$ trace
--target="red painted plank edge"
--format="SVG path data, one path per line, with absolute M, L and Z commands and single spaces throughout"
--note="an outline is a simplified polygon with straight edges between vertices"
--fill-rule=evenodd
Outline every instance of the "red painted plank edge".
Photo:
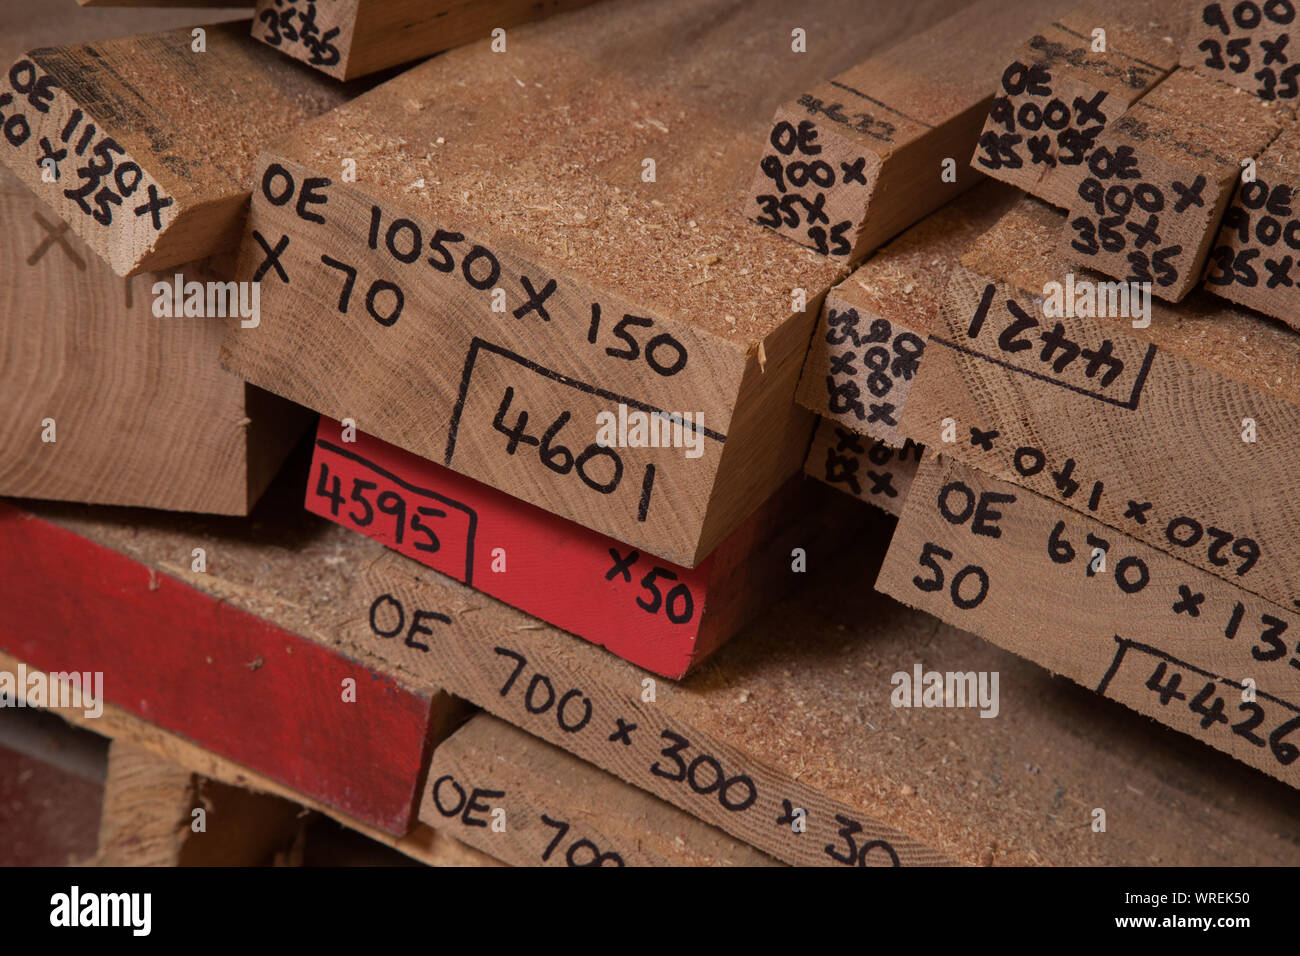
M 405 834 L 410 828 L 427 756 L 434 701 L 401 688 L 389 677 L 61 527 L 0 502 L 0 648 L 43 671 L 103 671 L 105 700 L 391 834 Z M 343 680 L 356 681 L 356 702 L 343 701 Z
M 696 657 L 709 596 L 711 572 L 719 556 L 734 546 L 730 538 L 694 570 L 671 564 L 357 430 L 354 441 L 342 442 L 340 422 L 321 416 L 304 505 L 309 511 L 369 536 L 400 553 L 547 622 L 586 639 L 650 671 L 670 677 L 682 677 Z M 377 627 L 396 626 L 385 617 L 390 608 L 374 608 Z M 748 545 L 753 536 L 742 526 L 735 539 Z

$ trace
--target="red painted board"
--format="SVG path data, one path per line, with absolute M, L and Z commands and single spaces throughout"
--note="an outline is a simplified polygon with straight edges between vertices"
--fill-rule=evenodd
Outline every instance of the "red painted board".
M 351 428 L 345 442 L 341 424 L 322 416 L 317 435 L 306 495 L 307 510 L 368 536 L 405 555 L 665 677 L 680 678 L 705 659 L 765 607 L 781 599 L 801 575 L 792 573 L 792 547 L 835 549 L 849 539 L 862 518 L 843 509 L 840 495 L 825 495 L 817 484 L 794 476 L 694 569 L 673 565 Z M 372 607 L 373 628 L 408 634 L 392 607 Z
M 322 415 L 318 430 L 305 502 L 307 510 L 369 536 L 404 555 L 543 620 L 593 642 L 653 672 L 672 677 L 682 676 L 692 661 L 705 616 L 711 571 L 718 552 L 693 569 L 673 565 L 357 430 L 354 441 L 342 442 L 342 425 Z M 386 608 L 374 609 L 379 628 L 397 625 L 386 621 Z
M 43 671 L 103 671 L 105 700 L 392 834 L 405 834 L 412 822 L 433 714 L 433 700 L 403 689 L 385 675 L 54 524 L 0 502 L 0 647 L 13 656 Z M 343 702 L 343 679 L 356 680 L 356 702 Z

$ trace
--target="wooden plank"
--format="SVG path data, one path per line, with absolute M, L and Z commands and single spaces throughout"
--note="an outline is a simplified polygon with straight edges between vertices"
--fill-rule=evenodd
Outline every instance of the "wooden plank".
M 796 397 L 800 404 L 845 428 L 896 446 L 905 442 L 897 426 L 952 268 L 972 241 L 989 229 L 1014 203 L 1019 193 L 998 183 L 981 184 L 931 214 L 890 243 L 827 293 L 805 361 Z
M 7 610 L 0 627 L 0 648 L 34 667 L 49 671 L 102 672 L 104 698 L 390 833 L 404 834 L 410 825 L 430 742 L 442 733 L 454 707 L 437 691 L 411 692 L 387 672 L 353 659 L 310 637 L 328 615 L 330 594 L 320 570 L 306 563 L 303 540 L 291 537 L 294 524 L 282 522 L 262 533 L 279 533 L 280 552 L 270 554 L 212 523 L 196 520 L 160 531 L 149 527 L 148 516 L 63 513 L 60 525 L 5 504 L 0 511 L 0 596 Z M 192 572 L 191 548 L 204 547 L 208 571 Z M 43 506 L 41 514 L 61 514 L 56 506 Z M 241 569 L 236 554 L 250 565 Z
M 858 525 L 856 510 L 797 476 L 752 515 L 696 569 L 656 562 L 629 547 L 359 432 L 352 436 L 337 423 L 322 417 L 317 435 L 306 501 L 308 510 L 369 536 L 423 564 L 605 648 L 656 673 L 676 679 L 698 666 L 757 614 L 792 590 L 809 567 L 826 567 Z M 394 616 L 392 607 L 374 607 L 370 616 L 415 641 L 429 624 Z
M 1296 69 L 1289 51 L 1295 49 L 1295 10 L 1290 0 L 1262 3 L 1196 3 L 1187 16 L 1189 30 L 1183 47 L 1182 64 L 1210 77 L 1225 82 L 1263 99 L 1294 100 L 1300 92 L 1297 82 L 1300 71 Z
M 247 208 L 255 157 L 273 138 L 344 101 L 348 91 L 290 63 L 247 37 L 247 22 L 205 25 L 206 50 L 196 53 L 190 29 L 33 50 L 15 60 L 0 83 L 5 119 L 0 158 L 121 276 L 184 264 L 236 246 Z
M 999 0 L 979 0 L 924 31 L 785 101 L 769 125 L 747 209 L 755 221 L 840 262 L 857 263 L 884 242 L 983 178 L 964 161 L 974 149 L 1000 72 L 1036 19 L 1066 8 L 1064 3 L 1042 0 L 1026 4 Z M 952 164 L 951 178 L 943 176 L 945 160 Z
M 1295 268 L 1300 242 L 1300 211 L 1296 207 L 1297 192 L 1300 188 L 1300 126 L 1292 124 L 1259 157 L 1253 182 L 1239 184 L 1226 213 L 1207 263 L 1204 288 L 1235 303 L 1252 308 L 1300 330 L 1300 300 L 1296 285 L 1300 270 Z
M 206 778 L 260 793 L 277 795 L 332 818 L 346 827 L 431 866 L 498 865 L 492 858 L 426 826 L 418 825 L 403 835 L 390 834 L 313 797 L 163 729 L 112 703 L 106 703 L 98 717 L 87 717 L 81 708 L 52 705 L 45 709 L 75 727 L 93 729 L 96 734 L 127 742 Z M 0 650 L 0 672 L 15 674 L 24 663 Z M 29 674 L 39 669 L 28 666 Z
M 6 169 L 0 168 L 0 217 L 8 226 L 0 240 L 1 355 L 0 402 L 9 412 L 0 423 L 0 494 L 223 514 L 247 514 L 310 421 L 307 415 L 290 403 L 248 385 L 219 366 L 218 357 L 226 320 L 216 318 L 161 320 L 152 314 L 150 290 L 154 280 L 173 282 L 171 274 L 120 279 Z M 219 280 L 230 265 L 208 260 L 184 268 L 195 281 Z
M 850 0 L 838 0 L 804 11 L 802 25 L 819 45 L 816 57 L 791 53 L 783 4 L 618 0 L 513 30 L 507 56 L 476 44 L 424 63 L 282 141 L 263 158 L 241 258 L 241 278 L 262 278 L 263 325 L 229 335 L 227 365 L 250 381 L 543 508 L 680 565 L 694 567 L 801 466 L 813 421 L 790 401 L 822 295 L 841 275 L 841 267 L 751 225 L 735 201 L 752 171 L 752 144 L 771 121 L 771 99 L 786 96 L 955 6 L 947 1 L 892 7 L 867 20 Z M 685 459 L 681 448 L 619 448 L 619 483 L 607 456 L 592 462 L 587 481 L 558 454 L 550 468 L 539 445 L 546 434 L 576 457 L 590 451 L 600 414 L 620 407 L 693 416 L 706 438 L 700 458 Z M 356 160 L 357 183 L 338 181 L 344 159 Z M 527 440 L 507 437 L 528 413 Z M 700 95 L 713 85 L 727 95 Z
M 195 805 L 192 776 L 188 772 L 124 743 L 113 742 L 110 747 L 100 830 L 99 863 L 110 866 L 176 866 L 189 828 L 190 811 Z
M 1300 616 L 1028 490 L 985 475 L 949 458 L 928 456 L 921 465 L 876 585 L 886 593 L 1039 663 L 1297 788 L 1300 784 Z
M 206 780 L 125 741 L 114 741 L 110 747 L 96 864 L 103 866 L 267 866 L 276 854 L 290 847 L 300 826 L 300 807 L 288 800 Z
M 1088 171 L 1087 164 L 1107 126 L 1171 73 L 1179 63 L 1175 36 L 1180 36 L 1185 5 L 1177 0 L 1135 0 L 1121 4 L 1095 2 L 1076 8 L 1035 32 L 1005 67 L 971 163 L 976 169 L 1062 208 L 1071 206 Z M 1101 39 L 1093 33 L 1099 29 L 1105 32 Z M 1099 39 L 1104 40 L 1104 48 L 1097 49 Z
M 451 688 L 513 724 L 617 775 L 778 859 L 797 864 L 899 863 L 1211 863 L 1300 860 L 1300 816 L 1292 790 L 1175 735 L 983 642 L 900 606 L 862 586 L 864 575 L 874 578 L 877 558 L 869 551 L 825 573 L 800 599 L 786 602 L 681 684 L 651 680 L 642 670 L 390 553 L 368 569 L 368 594 L 392 596 L 408 609 L 436 610 L 452 618 L 425 652 L 369 635 L 362 601 L 354 605 L 353 643 L 389 655 L 410 675 Z M 889 704 L 896 676 L 923 666 L 945 672 L 999 672 L 999 717 L 986 720 L 971 708 L 896 708 Z M 1107 836 L 1091 833 L 1092 809 L 1106 809 Z M 795 809 L 805 809 L 806 831 L 794 832 Z
M 860 500 L 870 503 L 895 516 L 900 516 L 923 451 L 922 447 L 906 438 L 898 449 L 879 439 L 871 439 L 827 419 L 820 419 L 805 464 L 805 473 Z
M 1294 116 L 1290 106 L 1256 99 L 1192 71 L 1178 69 L 1101 132 L 1088 165 L 1088 176 L 1082 179 L 1069 202 L 1069 228 L 1062 233 L 1062 252 L 1076 263 L 1129 281 L 1150 283 L 1153 294 L 1172 302 L 1181 301 L 1200 279 L 1211 246 L 1245 160 L 1256 158 Z
M 1046 317 L 1039 305 L 1051 282 L 1066 283 L 1067 269 L 1054 246 L 1063 218 L 1034 200 L 1026 200 L 977 242 L 952 275 L 944 306 L 900 422 L 904 434 L 999 478 L 1024 485 L 1289 609 L 1300 594 L 1300 555 L 1294 545 L 1298 478 L 1290 438 L 1300 426 L 1300 340 L 1290 329 L 1197 295 L 1175 309 L 1153 301 L 1148 328 L 1135 328 L 1129 318 Z M 1075 281 L 1093 282 L 1097 276 L 1080 274 Z
M 420 819 L 508 863 L 524 866 L 773 866 L 775 861 L 688 814 L 555 747 L 489 715 L 479 713 L 438 747 L 431 765 L 420 809 Z
M 594 0 L 325 0 L 258 0 L 253 22 L 252 37 L 335 78 L 349 80 L 480 40 L 486 45 L 495 39 L 494 29 L 504 30 L 505 51 L 509 49 L 509 28 L 587 5 Z

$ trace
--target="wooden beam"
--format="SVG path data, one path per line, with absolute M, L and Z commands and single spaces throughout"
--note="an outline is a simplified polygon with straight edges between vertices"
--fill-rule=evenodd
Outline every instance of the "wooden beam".
M 859 525 L 857 510 L 795 476 L 695 569 L 655 561 L 637 550 L 359 432 L 352 435 L 338 423 L 322 417 L 316 440 L 305 505 L 310 511 L 369 536 L 419 562 L 605 648 L 656 673 L 677 679 L 696 667 L 759 613 L 795 588 L 809 567 L 826 567 Z M 407 623 L 418 631 L 427 625 L 394 616 L 392 607 L 375 607 L 371 616 L 400 631 Z
M 589 4 L 594 0 L 323 0 L 258 0 L 251 36 L 287 55 L 299 60 L 336 79 L 349 80 L 480 40 L 486 45 L 498 39 L 495 30 L 503 30 L 499 42 L 510 44 L 507 29 Z
M 114 742 L 110 748 L 100 830 L 98 862 L 108 866 L 176 866 L 190 826 L 190 810 L 195 807 L 194 779 L 190 773 L 128 744 Z
M 871 439 L 827 419 L 821 419 L 819 423 L 805 463 L 805 473 L 860 500 L 870 503 L 895 516 L 900 516 L 923 451 L 923 447 L 906 438 L 898 449 L 879 439 Z
M 906 440 L 896 427 L 922 355 L 950 273 L 971 242 L 986 231 L 1015 203 L 1018 192 L 994 182 L 980 185 L 935 211 L 892 241 L 827 293 L 805 361 L 796 397 L 800 404 L 849 430 L 898 446 Z
M 314 551 L 320 543 L 301 539 L 301 520 L 292 514 L 261 527 L 280 546 L 272 553 L 215 523 L 196 519 L 183 525 L 139 513 L 115 514 L 39 506 L 40 517 L 5 504 L 0 511 L 0 597 L 7 610 L 0 627 L 0 648 L 31 666 L 52 672 L 102 672 L 102 696 L 202 745 L 392 834 L 406 833 L 431 745 L 459 710 L 438 691 L 410 691 L 388 671 L 339 654 L 326 637 L 338 580 L 317 562 L 329 557 L 345 568 L 349 551 Z M 195 571 L 194 548 L 203 548 L 204 571 Z M 275 515 L 274 500 L 263 514 Z
M 522 866 L 772 866 L 775 861 L 692 816 L 595 767 L 488 714 L 478 714 L 438 747 L 431 765 L 420 809 L 420 819 L 506 862 Z
M 306 413 L 282 399 L 252 387 L 219 366 L 218 356 L 226 322 L 218 318 L 157 319 L 151 310 L 153 280 L 173 282 L 171 274 L 120 279 L 6 169 L 0 168 L 0 219 L 8 225 L 0 241 L 0 313 L 8 317 L 0 329 L 6 372 L 0 379 L 0 402 L 9 412 L 0 423 L 0 494 L 220 514 L 247 514 L 309 423 Z M 185 274 L 199 282 L 229 278 L 230 265 L 210 260 L 185 267 Z
M 750 225 L 735 200 L 752 169 L 752 144 L 770 124 L 772 99 L 790 95 L 957 4 L 898 5 L 868 19 L 848 0 L 803 10 L 800 22 L 817 45 L 816 57 L 791 52 L 783 4 L 629 0 L 595 6 L 513 31 L 506 55 L 476 44 L 422 64 L 280 142 L 262 160 L 239 275 L 262 280 L 263 325 L 229 335 L 227 365 L 253 382 L 547 510 L 683 566 L 694 567 L 801 466 L 813 421 L 790 402 L 822 294 L 842 275 L 840 266 Z M 680 449 L 619 448 L 619 479 L 608 456 L 592 459 L 598 415 L 620 407 L 701 416 L 706 438 L 701 458 L 685 460 Z M 555 445 L 591 462 L 586 478 Z M 726 97 L 700 96 L 701 83 L 731 90 Z M 349 159 L 356 164 L 356 183 L 340 180 Z M 753 45 L 718 38 L 755 36 Z
M 263 866 L 292 844 L 300 826 L 300 807 L 288 800 L 206 780 L 125 741 L 114 741 L 110 746 L 96 865 L 110 866 Z
M 1300 860 L 1300 814 L 1291 791 L 1224 757 L 1181 747 L 1176 735 L 1048 676 L 1039 668 L 871 592 L 862 578 L 875 575 L 871 551 L 828 571 L 812 591 L 775 609 L 741 639 L 721 650 L 706 669 L 678 684 L 647 677 L 644 671 L 390 553 L 369 568 L 366 584 L 372 596 L 390 595 L 407 609 L 444 612 L 451 620 L 425 652 L 368 633 L 364 599 L 353 606 L 354 625 L 344 638 L 388 656 L 413 677 L 453 689 L 511 723 L 631 782 L 777 859 L 796 864 L 1053 863 L 1064 864 L 1283 862 Z M 969 708 L 896 708 L 890 703 L 898 674 L 909 675 L 919 666 L 944 672 L 998 672 L 1000 711 L 992 720 Z M 1106 834 L 1090 829 L 1096 807 L 1106 810 Z
M 1244 162 L 1256 158 L 1293 118 L 1291 106 L 1259 100 L 1191 71 L 1179 69 L 1134 104 L 1100 134 L 1088 166 L 1088 176 L 1080 181 L 1069 203 L 1068 228 L 1062 232 L 1062 253 L 1078 264 L 1133 282 L 1150 282 L 1154 294 L 1167 301 L 1180 302 L 1200 280 L 1210 248 Z
M 1204 288 L 1231 301 L 1280 320 L 1295 329 L 1300 329 L 1300 295 L 1297 291 L 1300 269 L 1295 267 L 1300 254 L 1300 125 L 1292 124 L 1259 157 L 1253 182 L 1239 184 L 1224 218 L 1207 262 Z
M 998 76 L 1035 20 L 1066 7 L 1053 0 L 1017 3 L 1006 0 L 980 0 L 915 35 L 783 103 L 769 125 L 747 208 L 754 221 L 836 260 L 854 264 L 908 226 L 983 178 L 965 162 L 976 144 Z
M 951 459 L 927 455 L 917 474 L 876 586 L 900 600 L 998 644 L 1231 755 L 1295 788 L 1300 786 L 1300 614 L 1273 604 L 1031 491 L 988 476 Z
M 1262 99 L 1292 101 L 1300 94 L 1293 57 L 1289 53 L 1298 39 L 1293 8 L 1287 3 L 1253 3 L 1197 2 L 1186 13 L 1187 38 L 1182 47 L 1182 64 L 1212 78 L 1232 85 Z
M 293 789 L 271 777 L 261 774 L 147 721 L 112 703 L 106 703 L 99 717 L 87 717 L 79 707 L 51 705 L 45 709 L 75 727 L 93 730 L 96 734 L 146 750 L 166 762 L 174 763 L 208 779 L 260 793 L 276 795 L 328 816 L 346 827 L 430 866 L 497 865 L 497 861 L 424 825 L 418 825 L 403 835 L 393 835 L 351 815 L 336 806 L 320 802 L 308 794 Z M 0 650 L 0 672 L 15 674 L 26 664 Z M 39 669 L 27 666 L 28 675 Z
M 18 58 L 0 81 L 5 135 L 0 138 L 0 158 L 120 275 L 127 276 L 189 262 L 236 246 L 245 217 L 256 155 L 275 137 L 345 101 L 348 92 L 248 40 L 246 21 L 205 25 L 202 53 L 190 28 L 124 38 L 33 50 Z
M 1134 328 L 1131 318 L 1091 318 L 1083 297 L 1098 276 L 1079 273 L 1074 317 L 1047 317 L 1038 304 L 1052 291 L 1047 283 L 1069 284 L 1056 246 L 1063 217 L 1035 201 L 1026 199 L 973 246 L 950 278 L 947 296 L 900 422 L 903 434 L 1004 480 L 1024 485 L 1287 608 L 1300 596 L 1300 551 L 1294 546 L 1299 478 L 1290 440 L 1300 427 L 1300 339 L 1288 329 L 1199 295 L 1175 309 L 1153 301 L 1148 328 Z
M 1018 51 L 1003 71 L 971 164 L 984 174 L 1011 184 L 1060 208 L 1072 206 L 1080 184 L 1089 174 L 1088 163 L 1105 129 L 1178 66 L 1176 36 L 1181 35 L 1185 5 L 1175 0 L 1137 0 L 1121 4 L 1094 2 L 1077 8 L 1038 30 Z

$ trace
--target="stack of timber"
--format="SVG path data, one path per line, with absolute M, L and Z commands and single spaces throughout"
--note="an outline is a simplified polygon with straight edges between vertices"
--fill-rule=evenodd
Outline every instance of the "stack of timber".
M 807 472 L 901 517 L 877 586 L 891 595 L 1040 663 L 1295 786 L 1300 785 L 1300 652 L 1293 637 L 1299 568 L 1289 542 L 1299 481 L 1286 440 L 1297 424 L 1299 339 L 1289 330 L 1196 293 L 1174 307 L 1155 302 L 1144 319 L 1137 285 L 1109 297 L 1097 274 L 1071 273 L 1067 220 L 1077 228 L 1077 210 L 1064 217 L 1032 199 L 982 198 L 977 189 L 939 210 L 877 253 L 829 294 L 805 364 L 797 400 L 823 417 L 806 464 Z M 1221 162 L 1218 180 L 1197 170 L 1230 154 L 1252 155 L 1272 139 L 1258 166 L 1264 182 L 1242 182 L 1224 225 L 1208 287 L 1268 314 L 1284 314 L 1280 291 L 1265 297 L 1234 277 L 1233 263 L 1267 256 L 1274 289 L 1285 289 L 1290 262 L 1277 250 L 1291 205 L 1284 170 L 1295 135 L 1287 109 L 1176 68 L 1175 50 L 1158 32 L 1176 12 L 1160 4 L 1126 10 L 1108 52 L 1088 54 L 1085 25 L 1109 26 L 1097 7 L 1077 11 L 1030 40 L 1010 66 L 972 163 L 1062 207 L 1078 201 L 1105 162 L 1142 153 L 1142 143 L 1111 141 L 1124 135 L 1185 148 L 1162 155 L 1188 163 L 1176 179 L 1205 191 L 1205 223 L 1187 232 L 1187 249 L 1203 256 L 1209 226 L 1232 194 L 1238 169 Z M 1088 96 L 1104 107 L 1080 163 L 1044 162 L 1033 176 L 1019 163 L 992 164 L 989 133 L 1010 117 L 1038 116 L 1052 97 Z M 1174 295 L 1186 295 L 1200 271 L 1194 264 Z M 1151 185 L 1130 171 L 1129 196 Z
M 1227 305 L 1195 290 L 1205 261 L 1233 279 L 1286 243 L 1295 120 L 1285 85 L 1240 91 L 1187 59 L 1182 5 L 1150 0 L 1096 25 L 1101 6 L 937 0 L 862 14 L 849 0 L 811 5 L 792 34 L 778 2 L 433 3 L 263 0 L 249 22 L 15 50 L 1 90 L 9 312 L 4 365 L 19 415 L 0 517 L 0 675 L 32 707 L 104 736 L 91 772 L 44 765 L 34 793 L 96 795 L 97 829 L 85 819 L 40 851 L 105 864 L 380 862 L 388 850 L 429 865 L 1250 865 L 1300 863 L 1299 555 L 1288 545 L 1299 489 L 1284 440 L 1300 422 L 1297 332 L 1250 311 L 1285 312 L 1282 278 L 1261 298 L 1218 282 Z M 1137 326 L 1074 307 L 1080 221 L 1096 214 L 1097 266 L 1138 279 L 1131 248 L 1115 249 L 1098 170 L 1111 171 L 1137 205 L 1186 196 L 1187 216 L 1121 223 L 1163 298 Z M 175 274 L 258 284 L 258 315 L 159 324 L 142 290 Z M 64 456 L 23 444 L 36 416 L 55 419 Z M 376 71 L 461 46 L 382 83 Z M 1237 190 L 1238 157 L 1269 182 Z M 18 335 L 22 312 L 42 317 L 41 338 Z M 1071 307 L 1045 307 L 1053 282 Z M 313 419 L 316 440 L 290 448 Z
M 1022 653 L 1294 784 L 1300 781 L 1294 737 L 1300 730 L 1300 655 L 1293 653 L 1300 561 L 1291 543 L 1300 481 L 1287 438 L 1300 423 L 1300 338 L 1262 318 L 1194 295 L 1176 308 L 1153 302 L 1148 328 L 1134 328 L 1129 319 L 1044 315 L 1038 304 L 1050 283 L 1070 284 L 1056 244 L 1062 216 L 1027 198 L 974 245 L 953 273 L 901 424 L 904 434 L 942 453 L 921 465 L 879 583 L 886 592 Z M 1044 617 L 1056 624 L 1043 634 Z
M 813 61 L 773 34 L 756 50 L 720 41 L 723 35 L 763 35 L 778 5 L 679 4 L 667 11 L 642 1 L 602 4 L 513 31 L 505 54 L 474 44 L 419 66 L 298 130 L 262 155 L 238 275 L 262 283 L 265 322 L 227 334 L 224 362 L 250 381 L 322 413 L 307 507 L 666 677 L 681 677 L 834 552 L 854 530 L 853 510 L 798 477 L 813 419 L 791 400 L 815 310 L 843 268 L 749 225 L 732 199 L 751 168 L 753 135 L 768 126 L 771 107 L 758 96 L 700 97 L 701 83 L 751 90 L 745 80 L 776 76 L 790 89 L 924 21 L 911 9 L 885 22 L 846 21 L 847 3 L 816 8 L 806 27 L 834 45 Z M 621 119 L 642 86 L 657 89 L 630 124 Z
M 1294 110 L 1299 69 L 1287 64 L 1293 14 L 1289 4 L 1194 4 L 1152 0 L 1125 4 L 1090 3 L 1071 12 L 1033 36 L 1006 68 L 972 164 L 978 169 L 1070 212 L 1065 254 L 1077 264 L 1134 281 L 1154 281 L 1156 295 L 1177 302 L 1203 278 L 1206 289 L 1279 320 L 1295 323 L 1293 266 L 1300 239 L 1287 231 L 1292 220 L 1291 199 L 1296 188 Z
M 779 153 L 794 153 L 802 138 L 798 169 L 789 169 L 779 155 L 764 155 L 756 181 L 757 203 L 770 214 L 757 220 L 805 244 L 821 236 L 820 250 L 857 262 L 901 228 L 920 220 L 828 293 L 800 378 L 796 401 L 822 416 L 804 467 L 808 474 L 898 515 L 921 451 L 896 428 L 949 272 L 970 241 L 989 227 L 1013 200 L 1011 190 L 981 189 L 939 206 L 977 181 L 964 167 L 955 178 L 938 174 L 950 153 L 978 142 L 973 168 L 1048 199 L 1067 202 L 1105 123 L 1174 70 L 1178 56 L 1167 34 L 1176 30 L 1182 5 L 1156 0 L 1116 9 L 1099 5 L 1064 10 L 1029 37 L 1029 28 L 1053 10 L 985 2 L 868 61 L 778 111 L 772 127 L 772 147 Z M 848 123 L 839 100 L 849 92 L 911 122 L 907 109 L 928 111 L 899 152 L 892 126 L 886 136 L 858 125 L 856 150 L 871 159 L 870 183 L 843 176 L 799 190 L 789 182 L 793 171 L 807 185 L 822 149 L 817 137 L 834 136 L 832 149 L 843 149 Z M 978 22 L 979 31 L 995 40 L 938 81 L 928 66 Z M 813 216 L 801 226 L 800 210 L 847 209 L 842 247 L 830 252 Z M 1057 142 L 1038 134 L 1049 111 Z M 819 113 L 840 126 L 818 127 Z
M 660 675 L 677 679 L 699 664 L 768 605 L 794 589 L 810 563 L 828 562 L 861 524 L 862 514 L 839 497 L 794 476 L 694 569 L 672 564 L 514 498 L 437 464 L 322 417 L 316 437 L 306 509 L 366 535 L 434 569 L 593 642 Z
M 1300 820 L 1290 788 L 1192 744 L 1036 667 L 860 586 L 880 556 L 869 549 L 823 572 L 812 590 L 779 606 L 681 683 L 659 681 L 633 666 L 390 552 L 370 566 L 346 636 L 357 650 L 381 654 L 417 685 L 442 687 L 672 803 L 775 858 L 795 865 L 1082 864 L 1295 862 L 1300 859 Z M 939 668 L 938 683 L 962 683 L 973 705 L 977 672 L 1000 674 L 998 717 L 985 720 L 977 707 L 921 708 L 922 674 Z M 367 608 L 379 601 L 407 616 L 441 614 L 448 619 L 424 650 L 387 637 L 367 620 Z M 1094 829 L 1102 809 L 1106 830 Z
M 793 52 L 777 4 L 619 2 L 597 4 L 513 31 L 505 54 L 477 44 L 434 58 L 299 130 L 262 155 L 239 275 L 262 280 L 264 321 L 258 328 L 232 330 L 226 341 L 226 365 L 248 380 L 413 453 L 675 564 L 694 568 L 801 466 L 812 419 L 790 401 L 821 298 L 842 277 L 842 266 L 750 224 L 734 199 L 752 175 L 755 143 L 770 129 L 771 97 L 787 95 L 959 5 L 940 2 L 898 8 L 867 20 L 848 1 L 809 8 L 805 29 L 820 39 L 816 58 Z M 691 422 L 700 456 L 687 459 L 680 448 L 601 447 L 593 443 L 597 414 L 621 408 Z M 356 183 L 336 179 L 347 160 L 355 163 Z
M 1199 284 L 1210 248 L 1245 163 L 1250 165 L 1295 117 L 1291 105 L 1251 97 L 1238 89 L 1181 68 L 1157 85 L 1102 132 L 1088 164 L 1089 175 L 1081 181 L 1069 203 L 1068 231 L 1062 231 L 1062 248 L 1075 264 L 1133 282 L 1150 283 L 1155 296 L 1177 303 Z
M 1178 0 L 1133 0 L 1115 3 L 1101 1 L 1074 8 L 1027 38 L 1012 60 L 1005 61 L 972 164 L 976 169 L 1063 209 L 1073 202 L 1103 132 L 1130 107 L 1177 68 L 1176 38 L 1181 36 L 1186 5 Z
M 1296 73 L 1286 54 L 1295 13 L 1291 4 L 1198 4 L 1180 11 L 1182 22 L 1171 31 L 1181 38 L 1181 65 L 1140 92 L 1123 115 L 1100 130 L 1077 182 L 1068 182 L 1069 195 L 1036 193 L 1070 209 L 1069 230 L 1063 239 L 1067 256 L 1080 265 L 1135 282 L 1151 282 L 1157 296 L 1177 303 L 1202 281 L 1212 291 L 1285 322 L 1293 322 L 1286 298 L 1293 261 L 1283 232 L 1289 218 L 1293 176 L 1290 167 L 1295 121 Z M 1168 19 L 1163 7 L 1149 25 L 1154 29 Z M 1168 68 L 1163 57 L 1145 67 Z
M 749 212 L 755 221 L 837 260 L 855 264 L 906 227 L 983 178 L 964 162 L 988 113 L 996 78 L 1024 35 L 1038 19 L 1066 8 L 1059 0 L 1020 1 L 978 0 L 927 30 L 899 43 L 784 103 L 775 113 L 752 187 Z
M 804 466 L 807 474 L 896 515 L 900 512 L 921 455 L 921 446 L 902 435 L 897 426 L 921 362 L 937 309 L 949 274 L 970 242 L 987 230 L 1015 201 L 1017 192 L 992 183 L 980 185 L 926 217 L 883 248 L 827 294 L 805 361 L 795 400 L 821 417 Z
M 0 629 L 0 670 L 25 688 L 58 686 L 35 675 L 103 674 L 99 715 L 73 705 L 70 685 L 29 700 L 80 725 L 163 759 L 158 804 L 115 813 L 115 831 L 100 830 L 100 855 L 120 864 L 256 862 L 284 841 L 283 800 L 315 810 L 421 861 L 442 865 L 478 862 L 483 856 L 460 848 L 459 833 L 494 859 L 520 864 L 592 865 L 586 854 L 591 842 L 630 866 L 668 863 L 769 865 L 772 861 L 649 797 L 531 738 L 488 729 L 477 718 L 460 727 L 471 707 L 433 687 L 416 686 L 380 658 L 344 639 L 357 619 L 386 629 L 393 608 L 364 599 L 364 569 L 385 554 L 380 545 L 292 507 L 302 469 L 278 485 L 250 522 L 196 516 L 182 525 L 154 512 L 33 504 L 25 511 L 6 505 L 2 522 L 7 563 L 0 598 L 16 615 Z M 237 860 L 219 845 L 205 851 L 173 823 L 207 802 L 192 795 L 194 774 L 226 786 L 282 798 L 268 805 L 236 792 L 225 796 L 250 822 L 231 827 L 249 839 Z M 413 651 L 438 637 L 443 621 L 411 611 L 397 640 Z M 507 771 L 474 750 L 486 734 L 513 755 Z M 566 840 L 546 853 L 554 834 L 540 816 L 571 824 Z M 65 594 L 77 594 L 76 627 L 53 607 Z M 637 812 L 652 832 L 636 839 L 622 810 Z M 611 816 L 593 815 L 592 794 L 604 794 Z M 430 759 L 451 745 L 438 775 L 430 777 Z M 507 828 L 490 827 L 494 808 L 505 809 Z M 204 550 L 205 569 L 194 571 L 194 543 Z M 156 840 L 132 841 L 157 823 Z M 440 785 L 435 803 L 432 788 L 446 772 L 455 778 Z M 584 786 L 556 786 L 555 776 Z

